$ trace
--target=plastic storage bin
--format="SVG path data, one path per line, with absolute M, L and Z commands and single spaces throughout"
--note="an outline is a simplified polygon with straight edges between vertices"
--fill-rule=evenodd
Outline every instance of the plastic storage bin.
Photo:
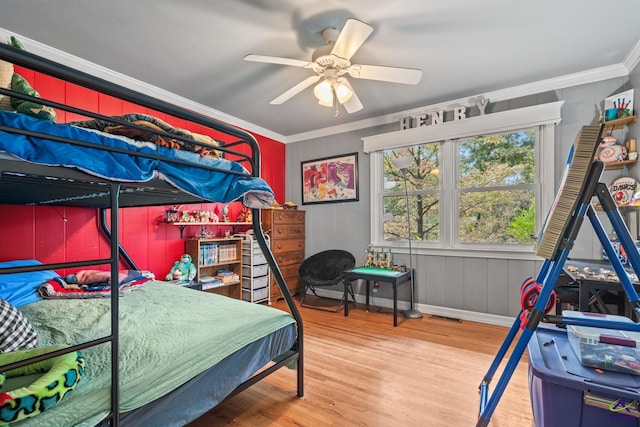
M 250 289 L 252 288 L 255 289 L 267 287 L 269 284 L 269 276 L 265 276 L 253 278 L 243 276 L 242 280 L 242 284 L 243 288 Z
M 243 276 L 252 277 L 256 277 L 265 276 L 269 274 L 269 268 L 268 264 L 263 264 L 261 265 L 253 265 L 255 266 L 247 265 L 243 265 L 242 272 Z
M 268 299 L 269 295 L 269 289 L 265 287 L 260 289 L 254 289 L 254 290 L 243 288 L 242 291 L 243 296 L 243 300 L 248 301 L 259 302 Z
M 568 325 L 567 328 L 569 341 L 573 349 L 583 365 L 603 369 L 633 374 L 640 375 L 640 332 L 615 330 L 573 325 Z M 580 318 L 595 318 L 627 323 L 633 323 L 631 319 L 623 316 L 586 313 L 571 311 L 563 311 L 563 317 Z
M 599 372 L 592 368 L 583 366 L 569 343 L 567 331 L 559 328 L 540 326 L 533 334 L 528 345 L 529 363 L 529 385 L 532 409 L 536 427 L 640 427 L 638 407 L 640 396 L 640 377 L 633 375 L 610 371 Z

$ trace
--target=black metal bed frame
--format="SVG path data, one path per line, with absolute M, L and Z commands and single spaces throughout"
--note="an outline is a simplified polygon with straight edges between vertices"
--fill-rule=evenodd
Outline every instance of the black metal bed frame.
M 112 283 L 117 283 L 120 258 L 134 267 L 133 261 L 121 246 L 118 238 L 119 222 L 118 208 L 215 202 L 183 193 L 163 182 L 143 183 L 122 183 L 99 178 L 76 170 L 38 165 L 11 159 L 0 159 L 0 204 L 21 204 L 95 207 L 101 210 L 101 223 L 103 230 L 110 239 L 110 258 L 55 263 L 35 266 L 0 268 L 0 274 L 4 274 L 103 265 L 110 265 Z M 238 140 L 217 148 L 222 152 L 238 158 L 240 162 L 249 163 L 252 177 L 260 177 L 260 148 L 255 138 L 245 131 L 188 110 L 7 45 L 0 44 L 0 58 L 26 68 L 126 101 L 183 119 L 235 137 Z M 261 224 L 261 210 L 252 208 L 254 235 L 263 253 L 297 327 L 297 339 L 292 349 L 282 359 L 259 372 L 238 386 L 225 400 L 256 383 L 280 368 L 297 361 L 297 396 L 302 397 L 304 393 L 303 323 L 301 317 L 264 235 Z M 1 370 L 9 370 L 110 341 L 112 366 L 111 412 L 105 420 L 114 426 L 119 426 L 119 357 L 118 289 L 114 286 L 111 293 L 111 335 L 4 366 Z M 0 88 L 0 94 L 31 101 L 89 117 L 118 122 L 112 118 L 41 98 L 35 98 Z M 25 133 L 53 140 L 50 136 L 0 126 L 4 132 Z M 229 148 L 237 145 L 249 146 L 251 156 Z M 200 167 L 205 173 L 217 168 L 188 163 L 191 166 Z M 110 223 L 107 227 L 105 209 L 111 209 Z M 86 144 L 78 141 L 57 138 L 63 142 L 74 144 Z M 153 133 L 177 139 L 182 138 L 160 132 Z M 183 160 L 163 159 L 175 163 L 187 163 Z M 141 155 L 131 151 L 130 155 Z M 129 122 L 119 122 L 130 126 Z M 199 143 L 189 140 L 193 144 Z

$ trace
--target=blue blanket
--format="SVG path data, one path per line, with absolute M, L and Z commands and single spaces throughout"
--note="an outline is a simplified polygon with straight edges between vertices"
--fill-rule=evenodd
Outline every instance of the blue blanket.
M 64 124 L 58 124 L 7 111 L 0 111 L 0 126 L 29 130 L 55 136 L 88 142 L 96 145 L 96 148 L 76 145 L 33 136 L 23 135 L 0 130 L 0 150 L 4 150 L 25 161 L 51 166 L 73 167 L 93 175 L 112 180 L 128 182 L 146 182 L 155 178 L 161 179 L 186 192 L 214 202 L 226 203 L 239 200 L 246 206 L 253 208 L 268 208 L 274 200 L 273 191 L 262 178 L 253 177 L 238 163 L 216 158 L 202 157 L 195 153 L 156 146 L 152 144 L 84 129 Z M 224 172 L 208 171 L 195 167 L 176 164 L 172 162 L 136 156 L 104 150 L 100 147 L 115 147 L 172 159 L 184 160 L 220 169 Z M 226 173 L 224 171 L 245 172 L 241 175 Z

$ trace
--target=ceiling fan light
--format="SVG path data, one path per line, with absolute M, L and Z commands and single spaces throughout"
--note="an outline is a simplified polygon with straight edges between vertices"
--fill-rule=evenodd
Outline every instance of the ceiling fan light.
M 329 106 L 333 106 L 333 88 L 331 84 L 328 80 L 324 79 L 314 87 L 314 94 L 319 101 L 320 105 Z
M 344 83 L 345 79 L 340 77 L 337 82 L 334 89 L 335 89 L 336 96 L 339 102 L 342 104 L 348 101 L 353 95 L 352 91 L 348 85 Z
M 322 106 L 331 107 L 333 106 L 333 96 L 328 100 L 324 100 L 322 99 L 318 100 L 318 104 Z

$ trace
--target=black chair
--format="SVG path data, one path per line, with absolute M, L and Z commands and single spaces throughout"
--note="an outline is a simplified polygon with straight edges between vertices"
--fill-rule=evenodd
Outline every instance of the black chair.
M 340 311 L 342 307 L 350 302 L 355 303 L 355 297 L 352 289 L 351 282 L 346 281 L 344 272 L 355 267 L 355 257 L 349 252 L 344 250 L 332 249 L 317 253 L 309 257 L 302 262 L 299 268 L 299 276 L 301 281 L 304 285 L 304 289 L 301 300 L 301 306 L 308 308 L 318 309 L 328 311 L 336 312 Z M 347 297 L 341 297 L 338 307 L 334 309 L 313 305 L 303 304 L 308 291 L 310 291 L 319 299 L 329 299 L 329 298 L 318 296 L 315 290 L 319 287 L 330 287 L 341 283 L 345 286 L 342 291 L 347 291 Z M 352 301 L 349 301 L 348 295 L 351 296 Z

